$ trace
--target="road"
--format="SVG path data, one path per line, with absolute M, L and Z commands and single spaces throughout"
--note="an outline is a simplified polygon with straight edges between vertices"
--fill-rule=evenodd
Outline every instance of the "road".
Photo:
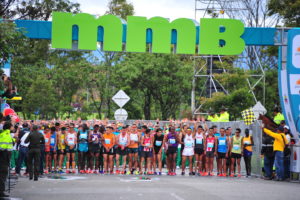
M 203 177 L 176 176 L 172 177 L 166 176 L 150 176 L 151 180 L 141 180 L 136 176 L 108 175 L 96 175 L 90 174 L 88 175 L 65 175 L 66 179 L 41 178 L 38 182 L 30 181 L 26 178 L 19 178 L 17 185 L 11 194 L 12 197 L 21 198 L 25 200 L 94 200 L 98 199 L 105 200 L 137 200 L 141 199 L 146 200 L 157 200 L 162 199 L 166 200 L 170 199 L 177 200 L 196 200 L 200 199 L 215 200 L 248 200 L 246 199 L 256 200 L 260 199 L 265 200 L 280 200 L 284 199 L 293 200 L 299 200 L 300 183 L 296 183 L 269 181 L 265 181 L 259 178 L 247 178 Z

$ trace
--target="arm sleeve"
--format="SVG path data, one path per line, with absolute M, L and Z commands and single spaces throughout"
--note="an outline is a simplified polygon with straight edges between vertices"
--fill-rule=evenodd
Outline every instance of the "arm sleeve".
M 274 138 L 279 139 L 277 138 L 281 137 L 281 135 L 273 132 L 271 130 L 264 128 L 264 132 L 268 135 Z

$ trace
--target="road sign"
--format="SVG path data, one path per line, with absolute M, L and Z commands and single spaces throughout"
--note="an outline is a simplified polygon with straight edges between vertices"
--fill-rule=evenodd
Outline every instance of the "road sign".
M 121 108 L 117 110 L 116 110 L 114 114 L 115 120 L 122 121 L 122 120 L 126 120 L 128 116 L 128 114 L 126 110 Z
M 122 108 L 130 99 L 130 98 L 123 90 L 119 90 L 112 98 L 112 99 L 118 106 Z

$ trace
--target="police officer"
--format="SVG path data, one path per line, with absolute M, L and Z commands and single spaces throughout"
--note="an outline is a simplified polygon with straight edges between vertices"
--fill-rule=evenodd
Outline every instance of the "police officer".
M 12 124 L 9 122 L 5 122 L 3 129 L 0 133 L 0 198 L 3 197 L 8 197 L 9 195 L 5 193 L 5 183 L 9 172 L 9 168 L 11 152 L 13 149 L 13 144 L 15 141 L 16 136 L 13 138 L 10 133 L 10 129 L 12 128 Z
M 272 180 L 273 178 L 273 167 L 275 158 L 273 150 L 273 147 L 274 139 L 270 136 L 264 133 L 263 132 L 262 145 L 261 154 L 263 155 L 264 159 L 264 169 L 265 175 L 264 179 L 267 180 Z
M 279 125 L 281 122 L 282 121 L 286 120 L 284 119 L 284 115 L 281 113 L 279 108 L 277 106 L 274 110 L 274 122 Z
M 40 153 L 41 155 L 40 149 L 40 145 L 45 143 L 45 140 L 43 135 L 38 130 L 38 126 L 34 125 L 32 128 L 32 131 L 26 139 L 25 141 L 26 143 L 30 143 L 28 149 L 29 147 L 28 156 L 28 163 L 29 179 L 32 180 L 33 178 L 33 173 L 34 175 L 34 181 L 37 181 L 38 179 L 40 163 Z M 33 168 L 34 165 L 34 170 Z
M 220 111 L 219 122 L 229 122 L 229 117 L 230 117 L 228 112 L 227 111 L 227 110 L 223 105 Z

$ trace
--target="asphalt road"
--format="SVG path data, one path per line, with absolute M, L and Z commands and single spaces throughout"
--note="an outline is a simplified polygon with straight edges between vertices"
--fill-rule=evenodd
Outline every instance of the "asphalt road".
M 290 200 L 300 200 L 300 184 L 296 183 L 269 181 L 266 181 L 259 178 L 247 178 L 243 177 L 239 178 L 211 177 L 196 177 L 182 176 L 178 175 L 173 177 L 165 176 L 150 176 L 151 180 L 140 180 L 137 176 L 107 175 L 91 175 L 64 175 L 67 179 L 40 178 L 38 182 L 30 181 L 26 178 L 19 178 L 18 182 L 15 188 L 11 193 L 11 197 L 21 198 L 25 200 L 94 200 L 98 199 L 105 200 L 137 200 L 141 199 L 146 200 L 157 200 L 162 199 L 166 200 L 170 199 L 175 200 L 196 200 L 200 199 L 215 200 L 245 200 L 247 199 L 256 200 L 260 199 L 265 200 L 281 200 L 285 199 Z

